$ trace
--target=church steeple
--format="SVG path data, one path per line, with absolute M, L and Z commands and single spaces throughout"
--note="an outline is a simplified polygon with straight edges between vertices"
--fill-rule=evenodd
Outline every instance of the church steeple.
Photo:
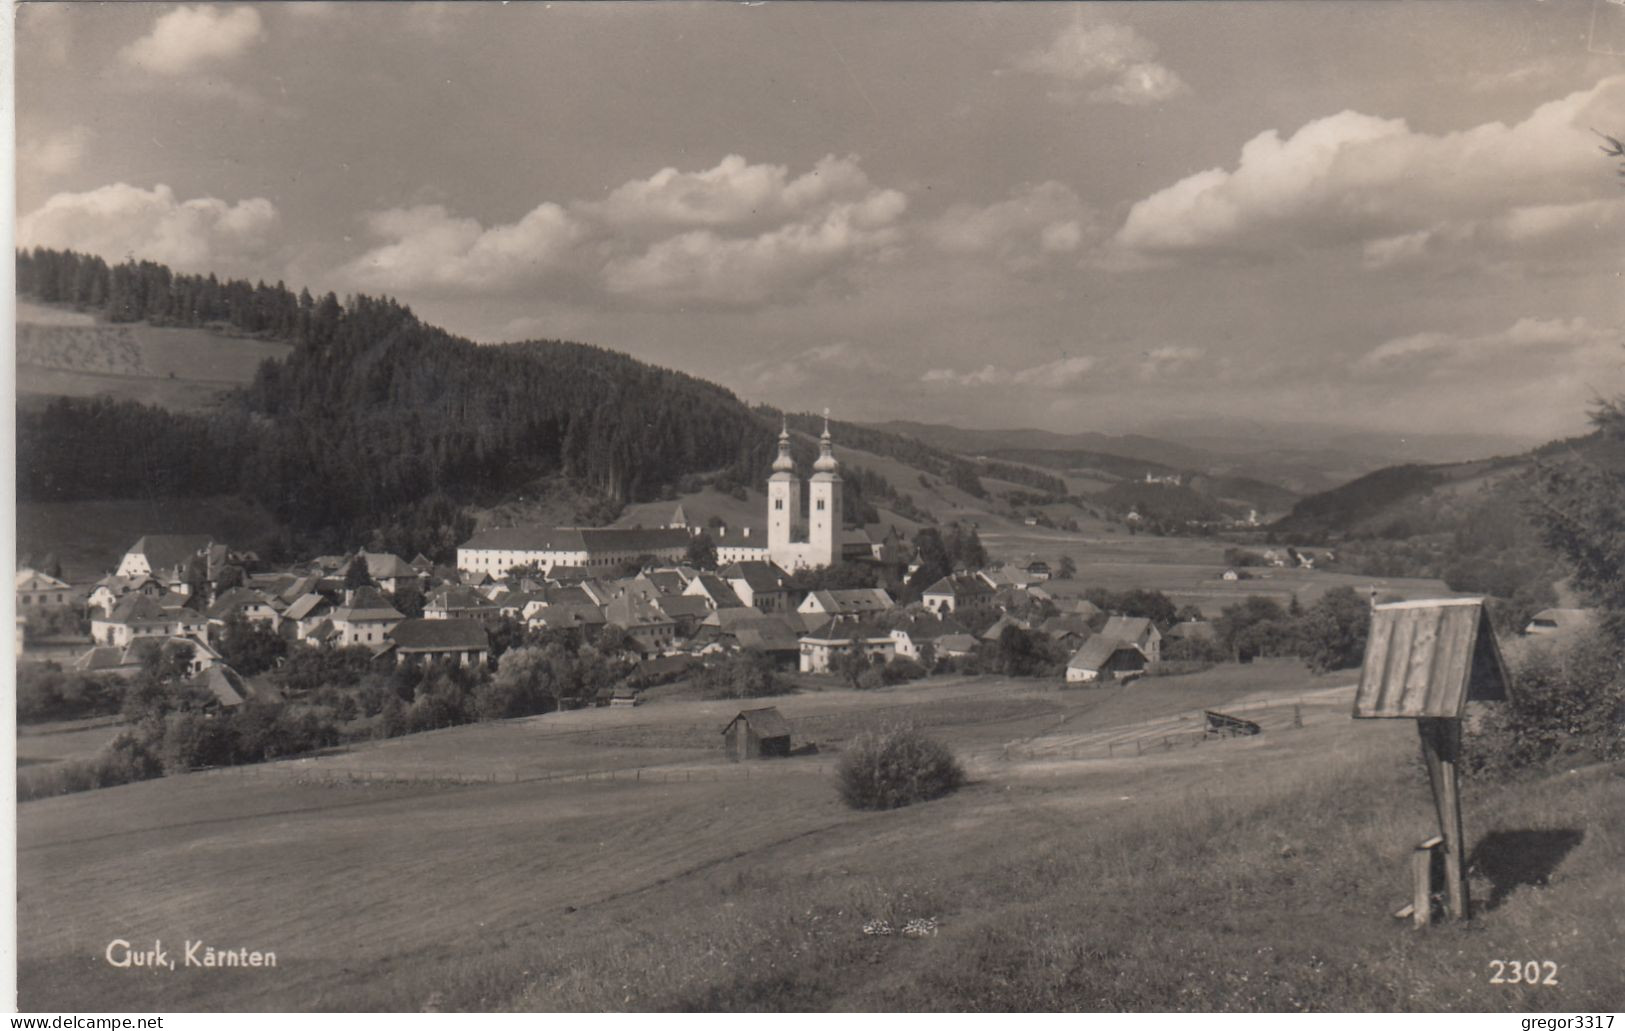
M 813 466 L 815 473 L 823 473 L 834 474 L 838 468 L 838 464 L 833 454 L 829 423 L 828 410 L 826 409 L 824 414 L 825 418 L 823 431 L 820 440 L 820 455 Z
M 778 443 L 778 454 L 772 465 L 773 472 L 793 472 L 794 467 L 790 449 L 790 436 L 788 432 L 787 416 L 781 426 L 781 432 Z

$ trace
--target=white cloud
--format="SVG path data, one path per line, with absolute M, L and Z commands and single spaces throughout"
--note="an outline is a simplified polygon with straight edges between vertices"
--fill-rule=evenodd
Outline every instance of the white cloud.
M 586 234 L 585 226 L 558 205 L 544 202 L 515 223 L 485 228 L 475 219 L 454 217 L 441 205 L 426 205 L 375 212 L 367 217 L 369 231 L 388 242 L 367 251 L 344 268 L 344 275 L 361 285 L 379 290 L 446 289 L 474 292 L 502 291 L 534 282 L 563 268 L 572 247 Z
M 1198 347 L 1175 345 L 1163 345 L 1144 352 L 1137 371 L 1141 379 L 1154 380 L 1175 374 L 1189 368 L 1202 358 L 1205 353 L 1204 349 Z
M 259 12 L 250 6 L 222 7 L 201 6 L 181 6 L 159 17 L 148 34 L 134 41 L 121 50 L 120 55 L 127 65 L 161 76 L 178 77 L 212 64 L 219 64 L 241 55 L 265 36 Z
M 22 168 L 39 176 L 62 176 L 77 169 L 83 157 L 90 135 L 89 130 L 82 126 L 75 126 L 41 137 L 20 140 L 18 144 L 18 161 Z
M 848 340 L 840 340 L 833 343 L 811 347 L 783 359 L 754 362 L 743 367 L 741 381 L 747 390 L 783 392 L 805 388 L 820 383 L 835 383 L 850 382 L 854 373 L 873 378 L 893 371 L 873 358 L 868 348 Z
M 1470 336 L 1438 331 L 1428 331 L 1391 339 L 1358 357 L 1351 367 L 1365 376 L 1402 377 L 1456 375 L 1464 371 L 1478 374 L 1523 376 L 1528 367 L 1538 368 L 1558 363 L 1574 367 L 1599 363 L 1616 368 L 1625 357 L 1625 334 L 1618 329 L 1595 327 L 1582 318 L 1523 318 L 1501 331 Z
M 1076 253 L 1087 239 L 1097 235 L 1092 212 L 1068 186 L 1052 181 L 1016 190 L 1010 199 L 984 206 L 958 204 L 951 207 L 926 228 L 926 236 L 940 249 L 951 254 L 974 255 L 991 254 L 1008 267 L 1017 271 L 1040 265 L 1046 260 Z
M 630 181 L 614 189 L 604 201 L 580 205 L 581 209 L 617 227 L 710 228 L 769 223 L 796 216 L 820 204 L 838 200 L 860 200 L 873 190 L 855 157 L 825 156 L 808 172 L 792 180 L 786 165 L 750 164 L 740 155 L 728 155 L 712 169 L 690 173 L 668 166 L 646 179 Z
M 1073 356 L 1019 369 L 1012 369 L 988 364 L 979 369 L 964 371 L 947 368 L 930 369 L 921 375 L 921 381 L 928 384 L 975 387 L 1014 385 L 1054 390 L 1064 389 L 1082 383 L 1096 364 L 1096 359 L 1088 356 Z
M 117 261 L 129 256 L 159 261 L 182 271 L 227 273 L 244 269 L 271 252 L 279 219 L 274 205 L 265 198 L 250 198 L 234 204 L 210 197 L 179 201 L 169 186 L 160 184 L 149 191 L 120 182 L 81 193 L 58 193 L 17 223 L 18 245 L 69 248 Z
M 1106 22 L 1088 24 L 1078 20 L 1062 31 L 1049 45 L 1024 55 L 1016 64 L 1019 70 L 1052 78 L 1063 85 L 1056 95 L 1068 99 L 1083 89 L 1090 101 L 1140 106 L 1166 100 L 1189 90 L 1176 72 L 1156 62 L 1157 46 L 1130 26 Z
M 855 262 L 881 254 L 901 240 L 900 220 L 908 204 L 901 191 L 872 187 L 854 159 L 823 158 L 809 173 L 793 179 L 781 166 L 752 165 L 732 155 L 707 172 L 685 173 L 670 169 L 619 186 L 603 201 L 540 204 L 517 223 L 489 227 L 434 204 L 368 214 L 368 231 L 384 241 L 345 266 L 347 278 L 367 288 L 387 290 L 432 289 L 456 292 L 493 293 L 567 283 L 578 291 L 605 292 L 643 304 L 742 307 L 793 299 L 848 272 Z
M 1251 252 L 1261 254 L 1302 247 L 1359 245 L 1368 264 L 1381 265 L 1426 251 L 1427 245 L 1487 230 L 1505 243 L 1515 242 L 1518 210 L 1601 200 L 1616 188 L 1597 156 L 1591 126 L 1625 122 L 1625 76 L 1618 76 L 1542 106 L 1518 124 L 1488 123 L 1458 132 L 1436 134 L 1414 131 L 1406 122 L 1347 111 L 1312 121 L 1287 138 L 1268 130 L 1244 144 L 1234 169 L 1216 168 L 1196 173 L 1136 203 L 1115 238 L 1120 245 L 1147 253 Z
M 729 237 L 710 230 L 697 230 L 659 241 L 637 256 L 613 259 L 604 269 L 604 282 L 609 291 L 659 303 L 745 306 L 791 299 L 849 267 L 854 260 L 875 255 L 901 239 L 896 223 L 906 208 L 906 197 L 898 191 L 884 189 L 859 202 L 835 205 L 819 216 L 790 223 L 752 237 Z

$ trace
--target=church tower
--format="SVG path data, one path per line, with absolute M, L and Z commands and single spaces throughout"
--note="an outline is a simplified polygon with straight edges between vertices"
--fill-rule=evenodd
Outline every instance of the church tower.
M 842 483 L 833 451 L 826 409 L 824 430 L 820 439 L 820 455 L 813 466 L 814 472 L 810 480 L 810 501 L 808 541 L 808 564 L 817 567 L 831 566 L 838 561 L 841 553 L 840 540 L 842 529 Z
M 768 548 L 775 561 L 780 561 L 780 556 L 787 555 L 794 537 L 801 497 L 799 478 L 795 476 L 787 424 L 781 429 L 778 454 L 773 463 L 768 488 Z

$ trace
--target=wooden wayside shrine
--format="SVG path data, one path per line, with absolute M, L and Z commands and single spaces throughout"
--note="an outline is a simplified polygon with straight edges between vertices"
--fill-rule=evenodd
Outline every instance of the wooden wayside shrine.
M 1434 897 L 1442 893 L 1447 917 L 1467 920 L 1471 907 L 1465 869 L 1465 839 L 1459 793 L 1458 763 L 1463 719 L 1469 701 L 1505 701 L 1511 696 L 1509 679 L 1482 598 L 1452 598 L 1375 605 L 1353 713 L 1354 718 L 1415 718 L 1436 810 L 1439 834 L 1418 846 L 1412 857 L 1413 901 L 1396 915 L 1410 916 L 1418 927 L 1431 923 Z

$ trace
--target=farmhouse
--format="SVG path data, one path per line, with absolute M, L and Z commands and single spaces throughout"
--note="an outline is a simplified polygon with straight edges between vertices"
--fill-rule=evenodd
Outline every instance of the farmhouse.
M 459 619 L 422 619 L 402 619 L 390 632 L 389 639 L 375 654 L 379 656 L 393 655 L 397 664 L 411 663 L 425 665 L 434 662 L 448 662 L 460 666 L 479 665 L 485 662 L 489 654 L 489 639 L 485 627 L 476 621 Z
M 233 616 L 239 615 L 251 622 L 261 623 L 274 630 L 278 628 L 281 616 L 271 599 L 261 592 L 247 587 L 237 587 L 224 592 L 208 610 L 209 621 L 216 625 L 222 625 Z
M 702 599 L 709 610 L 744 607 L 744 603 L 728 582 L 713 574 L 700 574 L 690 581 L 684 594 Z
M 791 593 L 786 572 L 769 562 L 748 561 L 732 563 L 721 570 L 720 575 L 732 588 L 743 604 L 765 612 L 783 611 L 790 608 Z
M 557 564 L 598 570 L 647 557 L 662 562 L 679 562 L 685 555 L 691 536 L 683 529 L 548 528 L 531 526 L 488 529 L 477 533 L 458 548 L 458 569 L 500 578 L 516 565 L 535 564 L 546 576 Z
M 122 648 L 137 637 L 203 636 L 207 621 L 197 613 L 183 608 L 165 608 L 154 598 L 141 594 L 130 594 L 119 601 L 110 613 L 92 617 L 92 638 L 95 642 Z
M 787 757 L 791 750 L 791 732 L 788 724 L 775 707 L 741 710 L 722 730 L 725 754 L 732 761 L 771 757 Z
M 120 577 L 150 575 L 162 579 L 167 577 L 182 578 L 176 571 L 183 571 L 193 557 L 204 554 L 214 542 L 212 537 L 207 535 L 147 535 L 140 538 L 123 556 L 115 572 Z
M 483 622 L 498 618 L 502 613 L 502 606 L 486 597 L 474 588 L 458 585 L 437 588 L 424 603 L 423 617 L 434 620 L 473 620 Z
M 135 577 L 124 577 L 113 575 L 105 577 L 94 585 L 88 599 L 88 605 L 104 614 L 109 614 L 116 603 L 127 594 L 140 593 L 149 596 L 156 596 L 162 593 L 162 587 L 157 580 L 148 575 L 143 574 Z
M 938 613 L 953 612 L 961 608 L 990 603 L 994 592 L 993 588 L 983 577 L 972 575 L 954 575 L 941 578 L 923 592 L 922 601 L 927 609 Z
M 1119 639 L 1111 638 L 1103 633 L 1085 642 L 1069 661 L 1066 672 L 1067 683 L 1091 682 L 1143 671 L 1147 664 L 1146 656 L 1137 646 Z
M 825 673 L 830 671 L 837 656 L 858 648 L 871 660 L 877 656 L 888 662 L 897 656 L 897 643 L 890 630 L 864 621 L 833 619 L 800 638 L 800 671 L 804 673 Z
M 896 655 L 915 660 L 922 660 L 922 652 L 927 649 L 941 655 L 940 640 L 951 635 L 966 636 L 965 628 L 950 618 L 940 618 L 929 615 L 920 614 L 911 617 L 905 622 L 891 629 L 890 634 L 896 642 Z
M 1101 630 L 1100 637 L 1126 642 L 1136 647 L 1142 654 L 1147 662 L 1159 662 L 1161 658 L 1161 647 L 1162 635 L 1151 620 L 1141 617 L 1112 616 Z
M 350 593 L 344 604 L 338 607 L 331 616 L 335 645 L 342 647 L 382 644 L 390 631 L 405 618 L 374 587 L 362 587 Z
M 861 616 L 891 609 L 895 603 L 883 588 L 857 588 L 853 589 L 823 590 L 810 592 L 796 611 L 802 614 L 820 616 Z
M 384 590 L 393 594 L 405 582 L 418 580 L 420 575 L 418 571 L 394 554 L 386 553 L 372 553 L 364 551 L 358 553 L 366 564 L 368 576 Z
M 620 626 L 644 652 L 662 651 L 672 646 L 676 635 L 676 621 L 667 616 L 652 602 L 631 593 L 623 593 L 605 605 L 603 614 L 607 623 Z
M 18 611 L 55 607 L 65 607 L 74 603 L 74 591 L 66 582 L 36 570 L 24 568 L 16 571 L 16 604 Z

